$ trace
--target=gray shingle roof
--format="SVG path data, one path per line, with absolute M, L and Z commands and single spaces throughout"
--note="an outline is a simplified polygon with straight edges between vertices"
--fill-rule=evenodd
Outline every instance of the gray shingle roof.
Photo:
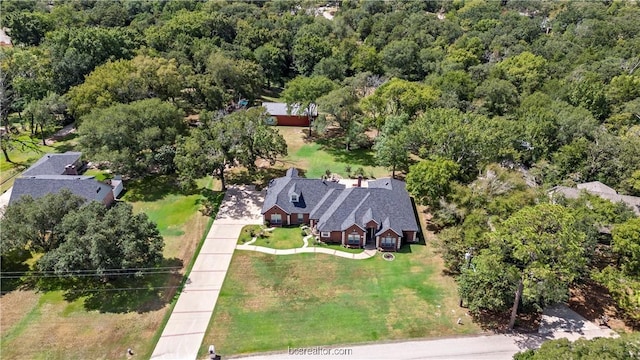
M 317 179 L 306 179 L 293 176 L 293 172 L 287 172 L 287 176 L 273 180 L 268 189 L 262 211 L 263 214 L 274 206 L 278 206 L 288 213 L 309 213 L 311 219 L 318 220 L 317 227 L 318 231 L 343 231 L 355 224 L 364 228 L 367 222 L 374 220 L 381 226 L 386 220 L 387 228 L 401 235 L 403 231 L 419 231 L 410 197 L 405 188 L 404 182 L 394 179 L 386 178 L 368 182 L 368 187 L 359 187 L 347 188 L 343 185 Z M 291 188 L 301 194 L 299 203 L 293 203 L 290 200 Z
M 573 188 L 564 186 L 557 186 L 548 191 L 551 193 L 560 193 L 566 197 L 572 199 L 577 199 L 583 191 L 615 203 L 619 202 L 623 202 L 634 211 L 640 217 L 640 197 L 617 194 L 615 190 L 599 182 L 592 182 L 577 185 L 577 188 Z M 596 191 L 601 190 L 603 191 Z
M 288 171 L 285 177 L 274 179 L 269 185 L 261 213 L 263 213 L 270 209 L 276 204 L 289 214 L 294 213 L 310 213 L 313 208 L 330 189 L 344 189 L 345 186 L 337 183 L 318 179 L 309 179 L 298 177 L 297 171 Z M 296 193 L 300 195 L 297 202 L 290 202 L 290 191 L 293 187 Z
M 35 199 L 39 198 L 51 193 L 58 193 L 63 189 L 67 189 L 73 193 L 84 198 L 88 201 L 97 201 L 102 202 L 105 198 L 112 190 L 110 186 L 97 181 L 91 176 L 53 175 L 40 175 L 42 176 L 25 177 L 17 178 L 14 183 L 9 203 L 10 204 L 18 200 L 25 195 L 29 195 Z
M 55 175 L 61 175 L 64 173 L 66 165 L 73 164 L 80 159 L 82 152 L 67 152 L 59 154 L 52 153 L 46 154 L 24 172 L 21 176 Z

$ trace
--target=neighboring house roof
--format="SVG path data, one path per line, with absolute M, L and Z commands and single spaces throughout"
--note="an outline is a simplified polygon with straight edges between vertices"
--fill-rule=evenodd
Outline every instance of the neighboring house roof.
M 580 190 L 585 190 L 589 192 L 593 192 L 609 194 L 617 194 L 617 192 L 613 189 L 602 183 L 598 181 L 593 181 L 595 182 L 591 182 L 579 184 L 578 183 L 577 188 Z
M 389 229 L 400 235 L 405 231 L 419 231 L 410 197 L 405 188 L 404 182 L 394 179 L 386 178 L 368 182 L 368 187 L 357 187 L 345 188 L 344 185 L 319 179 L 307 179 L 298 177 L 296 169 L 290 169 L 285 177 L 275 179 L 270 183 L 262 210 L 263 214 L 276 205 L 288 213 L 309 213 L 311 219 L 318 220 L 316 227 L 320 231 L 343 231 L 355 224 L 364 229 L 372 219 L 380 226 L 378 234 Z M 299 193 L 299 201 L 292 204 L 290 194 Z
M 55 175 L 62 175 L 65 171 L 65 165 L 73 164 L 79 160 L 81 156 L 82 152 L 64 152 L 66 153 L 56 154 L 52 153 L 46 154 L 24 172 L 23 172 L 22 176 Z
M 54 175 L 39 175 L 41 176 L 23 177 L 17 178 L 14 183 L 9 204 L 19 200 L 23 195 L 29 195 L 35 199 L 40 198 L 51 193 L 57 193 L 66 188 L 74 194 L 82 197 L 89 201 L 96 201 L 103 202 L 106 197 L 113 191 L 110 186 L 95 180 L 92 176 Z
M 306 116 L 308 113 L 307 109 L 300 109 L 300 104 L 294 104 L 290 105 L 290 110 L 286 103 L 272 102 L 263 102 L 262 105 L 267 111 L 270 115 L 275 116 L 291 115 L 296 116 Z M 311 103 L 310 107 L 312 115 L 317 115 L 316 105 Z
M 573 188 L 564 186 L 557 186 L 551 189 L 549 193 L 560 193 L 567 198 L 573 199 L 577 199 L 583 191 L 595 195 L 612 202 L 623 202 L 628 206 L 640 217 L 640 197 L 617 194 L 615 190 L 597 181 L 577 185 L 577 188 Z

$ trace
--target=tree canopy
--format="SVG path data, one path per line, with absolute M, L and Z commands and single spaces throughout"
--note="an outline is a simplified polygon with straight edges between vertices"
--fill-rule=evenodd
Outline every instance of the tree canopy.
M 102 109 L 96 109 L 84 116 L 78 129 L 80 146 L 87 156 L 97 161 L 106 161 L 110 162 L 114 171 L 128 175 L 137 175 L 149 172 L 160 172 L 168 166 L 172 165 L 173 157 L 158 157 L 157 155 L 166 152 L 171 153 L 178 136 L 185 133 L 186 129 L 183 112 L 174 105 L 157 99 L 146 99 L 126 104 L 118 104 Z

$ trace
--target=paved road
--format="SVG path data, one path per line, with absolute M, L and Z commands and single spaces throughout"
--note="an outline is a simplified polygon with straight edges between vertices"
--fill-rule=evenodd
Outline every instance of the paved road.
M 602 329 L 570 310 L 565 306 L 559 306 L 548 309 L 543 316 L 541 330 L 539 334 L 508 334 L 468 337 L 375 344 L 353 346 L 347 345 L 333 349 L 329 347 L 319 348 L 308 348 L 312 351 L 312 355 L 293 355 L 288 352 L 244 357 L 239 359 L 255 360 L 298 359 L 312 360 L 317 359 L 384 359 L 405 360 L 428 359 L 497 359 L 511 359 L 514 354 L 525 349 L 537 348 L 545 341 L 553 339 L 564 338 L 575 340 L 581 337 L 587 338 L 617 336 L 608 329 Z M 335 354 L 340 349 L 346 349 L 352 352 L 348 355 Z M 317 353 L 326 351 L 330 353 L 314 355 L 313 350 Z
M 177 302 L 152 355 L 152 359 L 196 359 L 198 352 L 206 331 L 236 245 L 240 231 L 244 225 L 262 223 L 260 212 L 263 199 L 262 194 L 247 188 L 232 187 L 228 189 L 217 216 L 207 236 L 191 271 L 186 285 L 179 297 Z
M 536 334 L 530 335 L 498 335 L 429 340 L 352 346 L 348 345 L 340 347 L 351 351 L 351 355 L 342 355 L 329 353 L 322 355 L 291 355 L 287 352 L 275 354 L 242 357 L 236 359 L 257 360 L 270 360 L 287 359 L 291 360 L 304 359 L 308 360 L 347 359 L 370 359 L 374 360 L 381 359 L 407 360 L 428 359 L 489 359 L 493 360 L 512 359 L 514 354 L 525 349 L 539 347 L 542 342 L 555 338 L 565 337 L 574 340 L 580 337 L 591 338 L 603 335 L 599 333 L 585 333 L 579 336 L 567 333 L 557 333 L 556 336 L 545 336 Z M 336 351 L 340 348 L 333 349 L 326 347 L 323 351 Z M 309 348 L 312 352 L 314 347 Z

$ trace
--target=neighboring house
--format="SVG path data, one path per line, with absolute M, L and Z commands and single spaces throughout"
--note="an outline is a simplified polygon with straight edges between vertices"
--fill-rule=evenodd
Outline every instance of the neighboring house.
M 385 250 L 394 251 L 398 250 L 404 242 L 417 242 L 419 229 L 411 200 L 403 182 L 398 180 L 386 178 L 365 182 L 358 181 L 358 185 L 348 188 L 343 184 L 321 179 L 308 179 L 299 177 L 296 169 L 290 168 L 285 177 L 272 180 L 267 191 L 262 210 L 264 220 L 272 226 L 282 226 L 300 224 L 308 224 L 321 241 L 357 247 L 374 246 Z
M 66 188 L 73 193 L 89 201 L 97 201 L 109 206 L 122 190 L 122 180 L 118 177 L 111 181 L 111 185 L 95 180 L 93 176 L 85 176 L 79 175 L 85 170 L 85 165 L 81 158 L 81 152 L 68 152 L 60 154 L 46 154 L 18 177 L 15 181 L 12 190 L 9 204 L 19 200 L 23 195 L 29 195 L 36 199 L 51 193 L 57 193 Z
M 583 191 L 593 195 L 595 195 L 612 202 L 623 202 L 634 211 L 637 216 L 640 216 L 640 197 L 631 196 L 618 194 L 615 190 L 598 181 L 578 184 L 576 188 L 561 186 L 557 186 L 551 189 L 549 193 L 554 194 L 559 193 L 563 195 L 567 198 L 574 199 L 578 198 Z
M 310 126 L 310 118 L 317 116 L 317 112 L 315 104 L 310 105 L 311 113 L 306 109 L 300 109 L 300 105 L 296 104 L 288 106 L 286 103 L 264 102 L 261 104 L 272 117 L 268 120 L 268 125 L 291 126 Z
M 89 201 L 97 201 L 102 203 L 107 206 L 111 204 L 114 200 L 114 195 L 111 187 L 108 185 L 95 180 L 92 176 L 68 175 L 42 175 L 38 176 L 17 178 L 14 183 L 9 204 L 13 203 L 25 195 L 29 195 L 35 199 L 43 197 L 48 194 L 53 193 L 58 193 L 64 189 L 68 189 L 72 193 L 81 197 Z

